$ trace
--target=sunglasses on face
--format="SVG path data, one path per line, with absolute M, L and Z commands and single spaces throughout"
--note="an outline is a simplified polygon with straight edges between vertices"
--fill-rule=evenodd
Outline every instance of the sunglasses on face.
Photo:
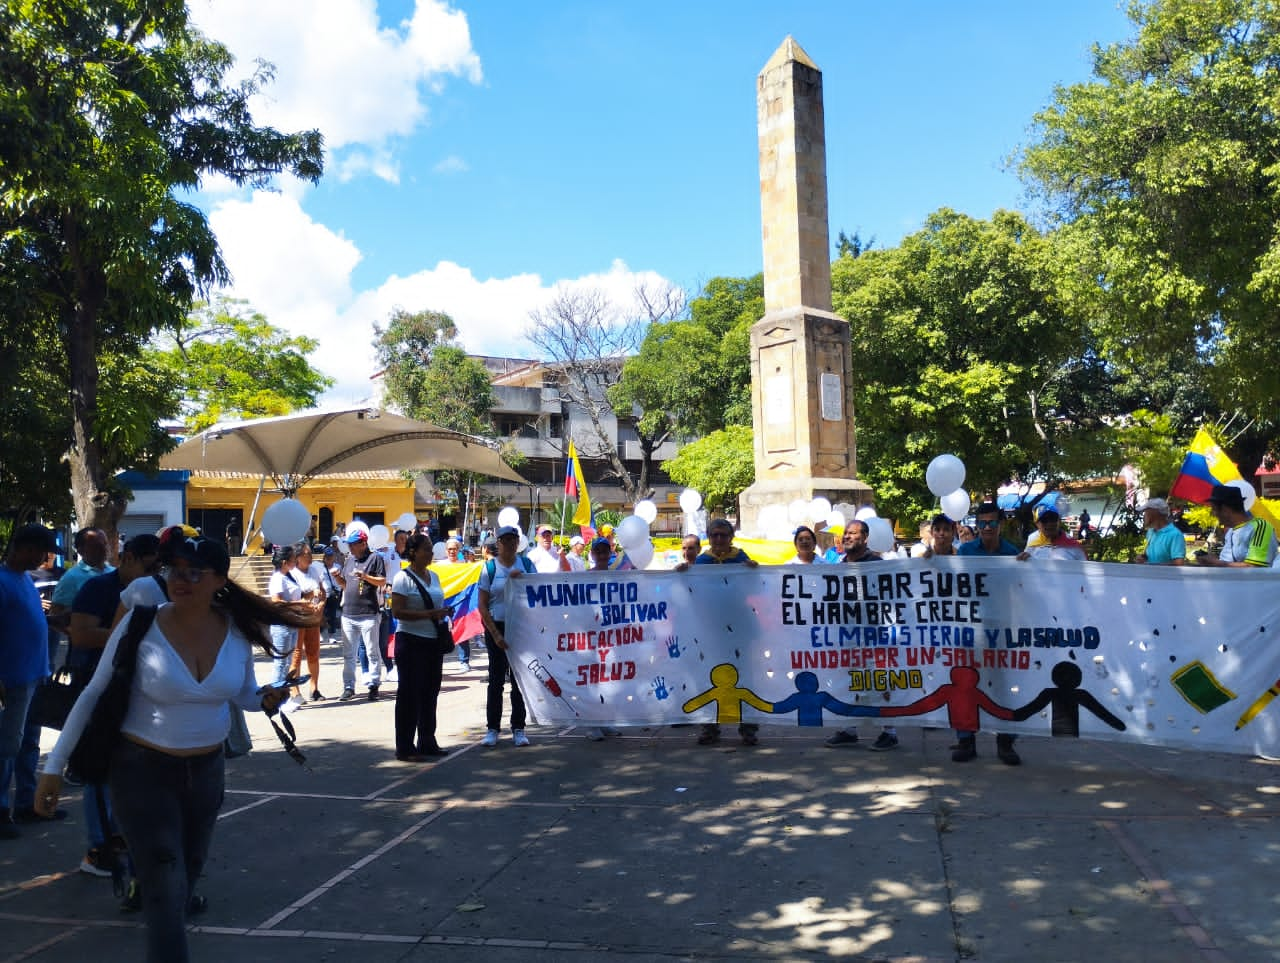
M 995 529 L 999 527 L 999 522 L 995 520 L 984 521 L 980 520 L 976 522 L 976 527 L 979 529 Z
M 190 584 L 197 584 L 203 580 L 206 575 L 210 574 L 211 570 L 203 568 L 179 568 L 171 566 L 161 567 L 161 574 L 167 581 L 178 580 L 185 581 Z

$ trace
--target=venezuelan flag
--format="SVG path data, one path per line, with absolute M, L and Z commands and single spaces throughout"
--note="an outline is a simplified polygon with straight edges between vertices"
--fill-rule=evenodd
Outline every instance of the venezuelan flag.
M 440 580 L 444 595 L 445 606 L 454 606 L 452 625 L 455 642 L 462 642 L 483 634 L 484 630 L 478 609 L 478 582 L 483 562 L 454 564 L 450 563 L 434 564 L 429 567 Z

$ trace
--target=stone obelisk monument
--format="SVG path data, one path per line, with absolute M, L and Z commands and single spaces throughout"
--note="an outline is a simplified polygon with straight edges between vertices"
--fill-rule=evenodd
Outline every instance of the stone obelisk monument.
M 791 37 L 787 37 L 757 77 L 757 92 L 760 183 L 763 230 L 765 315 L 751 330 L 753 416 L 756 480 L 740 497 L 741 527 L 747 533 L 758 531 L 757 519 L 763 507 L 822 496 L 834 503 L 862 504 L 870 501 L 870 488 L 856 478 L 855 426 L 850 398 L 852 367 L 849 324 L 832 312 L 822 76 L 816 65 Z

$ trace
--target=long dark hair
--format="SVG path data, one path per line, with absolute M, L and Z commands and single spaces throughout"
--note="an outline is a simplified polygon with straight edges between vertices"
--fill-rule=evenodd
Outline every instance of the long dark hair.
M 430 554 L 433 550 L 433 546 L 429 536 L 422 533 L 415 533 L 409 537 L 406 543 L 404 557 L 413 560 L 418 552 L 424 549 Z
M 272 564 L 277 571 L 287 562 L 293 561 L 296 553 L 293 545 L 275 547 L 272 557 Z
M 268 656 L 279 657 L 282 653 L 276 651 L 266 630 L 266 626 L 276 624 L 299 628 L 318 625 L 323 613 L 310 605 L 278 602 L 249 591 L 228 578 L 223 588 L 214 594 L 213 605 L 215 609 L 225 612 L 240 633 L 248 640 L 262 649 Z

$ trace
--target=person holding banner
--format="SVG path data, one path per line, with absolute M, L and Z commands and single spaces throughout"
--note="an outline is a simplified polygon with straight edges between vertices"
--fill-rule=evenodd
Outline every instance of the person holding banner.
M 525 732 L 526 712 L 524 700 L 508 661 L 505 634 L 506 605 L 503 596 L 507 580 L 520 575 L 522 571 L 532 573 L 535 567 L 526 558 L 517 554 L 519 534 L 515 527 L 504 526 L 498 529 L 496 557 L 483 563 L 478 586 L 478 607 L 486 632 L 486 646 L 489 658 L 486 714 L 487 732 L 481 743 L 486 747 L 495 747 L 499 741 L 505 684 L 510 680 L 511 722 L 514 746 L 522 748 L 531 744 Z
M 870 526 L 863 520 L 856 519 L 848 523 L 842 537 L 842 543 L 845 553 L 841 560 L 844 564 L 854 564 L 883 561 L 882 557 L 869 549 L 867 541 L 870 536 Z M 860 742 L 856 726 L 850 726 L 835 733 L 823 741 L 827 747 L 855 746 Z M 895 726 L 883 726 L 879 735 L 870 748 L 874 751 L 888 751 L 897 747 L 899 742 Z
M 1206 554 L 1197 556 L 1198 565 L 1245 568 L 1269 567 L 1276 561 L 1277 543 L 1274 529 L 1265 519 L 1253 516 L 1245 509 L 1242 490 L 1229 485 L 1214 485 L 1208 501 L 1215 517 L 1226 530 L 1223 547 L 1217 560 Z
M 743 564 L 754 568 L 760 564 L 754 560 L 742 549 L 733 545 L 735 532 L 732 524 L 726 518 L 715 518 L 707 525 L 707 536 L 710 544 L 708 550 L 695 557 L 692 563 L 683 561 L 676 566 L 676 571 L 686 571 L 690 565 L 717 564 Z M 719 723 L 708 723 L 703 725 L 697 741 L 698 745 L 712 745 L 719 742 L 721 734 Z M 739 726 L 739 735 L 744 745 L 753 746 L 758 743 L 758 724 L 742 722 Z
M 813 564 L 823 561 L 816 555 L 817 542 L 816 535 L 810 527 L 801 524 L 793 534 L 793 544 L 796 550 L 795 556 L 788 560 L 786 564 Z
M 956 552 L 958 556 L 972 557 L 977 556 L 1017 556 L 1020 552 L 1015 545 L 1001 536 L 1000 527 L 1004 516 L 1002 511 L 995 502 L 984 502 L 977 509 L 975 514 L 978 537 L 960 545 Z

